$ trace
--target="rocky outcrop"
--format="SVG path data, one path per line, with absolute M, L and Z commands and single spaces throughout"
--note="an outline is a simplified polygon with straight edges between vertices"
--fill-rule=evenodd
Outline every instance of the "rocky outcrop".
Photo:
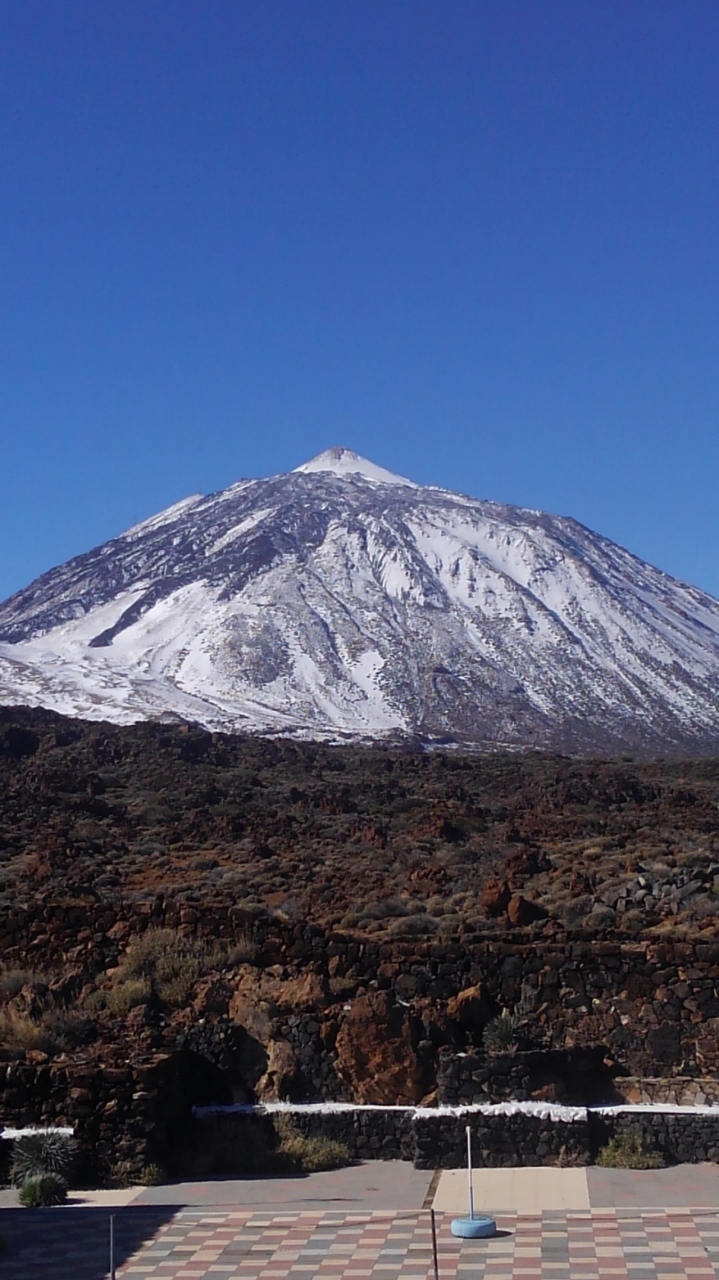
M 343 1021 L 336 1040 L 336 1070 L 356 1100 L 365 1103 L 404 1104 L 419 1102 L 423 1092 L 422 1073 L 414 1046 L 411 1022 L 408 1009 L 397 1003 L 387 992 L 378 992 L 363 997 L 353 1002 Z

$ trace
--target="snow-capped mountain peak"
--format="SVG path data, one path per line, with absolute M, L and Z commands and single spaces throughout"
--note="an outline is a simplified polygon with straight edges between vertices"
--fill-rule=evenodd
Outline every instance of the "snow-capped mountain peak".
M 40 705 L 78 716 L 115 721 L 180 717 L 214 729 L 328 738 L 409 738 L 482 747 L 542 747 L 566 751 L 719 752 L 719 601 L 653 568 L 572 519 L 474 499 L 407 481 L 347 449 L 331 449 L 291 472 L 259 480 L 241 480 L 219 493 L 184 500 L 101 546 L 43 575 L 0 606 L 0 702 Z
M 320 472 L 330 472 L 338 476 L 361 476 L 366 479 L 379 483 L 408 486 L 414 488 L 418 487 L 411 480 L 393 473 L 344 447 L 334 447 L 326 450 L 307 462 L 296 468 L 295 472 L 309 474 Z

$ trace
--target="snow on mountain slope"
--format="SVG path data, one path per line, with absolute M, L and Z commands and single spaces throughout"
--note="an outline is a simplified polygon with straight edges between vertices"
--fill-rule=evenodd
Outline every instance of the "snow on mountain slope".
M 289 474 L 240 482 L 218 494 L 188 498 L 99 548 L 50 571 L 0 606 L 0 702 L 42 705 L 69 714 L 124 723 L 146 718 L 181 717 L 214 729 L 329 738 L 408 737 L 486 747 L 536 746 L 570 751 L 719 752 L 719 601 L 658 571 L 573 520 L 418 486 L 346 450 L 332 449 Z

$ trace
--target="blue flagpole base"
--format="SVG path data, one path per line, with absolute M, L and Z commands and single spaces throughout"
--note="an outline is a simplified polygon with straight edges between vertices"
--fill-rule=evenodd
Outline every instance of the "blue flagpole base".
M 485 1215 L 476 1215 L 472 1217 L 455 1218 L 451 1222 L 451 1234 L 456 1237 L 468 1239 L 487 1238 L 495 1235 L 497 1231 L 495 1219 Z

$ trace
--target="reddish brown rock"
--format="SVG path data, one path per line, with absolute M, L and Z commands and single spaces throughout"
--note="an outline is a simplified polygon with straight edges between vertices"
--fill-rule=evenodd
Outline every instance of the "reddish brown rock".
M 463 1030 L 475 1030 L 484 1026 L 490 1017 L 490 1007 L 481 985 L 478 984 L 465 989 L 447 1001 L 446 1011 L 448 1018 L 459 1023 Z
M 233 995 L 233 989 L 227 981 L 211 976 L 201 980 L 196 986 L 193 1002 L 193 1008 L 198 1015 L 217 1014 L 223 1016 L 227 1016 L 231 999 Z
M 525 926 L 547 917 L 547 910 L 538 904 L 530 901 L 520 894 L 515 894 L 511 899 L 507 908 L 507 913 L 511 924 L 517 926 Z
M 511 891 L 508 883 L 504 881 L 490 880 L 483 886 L 480 896 L 480 902 L 488 918 L 497 918 L 504 914 L 509 904 L 511 897 Z
M 349 1088 L 353 1099 L 363 1103 L 388 1104 L 414 1104 L 420 1101 L 423 1091 L 421 1073 L 412 1042 L 408 1011 L 404 1006 L 395 1004 L 387 992 L 375 992 L 354 1000 L 338 1032 L 336 1044 L 338 1073 Z
M 268 1055 L 266 1071 L 256 1085 L 256 1094 L 259 1101 L 281 1100 L 286 1099 L 290 1094 L 298 1073 L 298 1062 L 291 1046 L 285 1038 L 269 1041 L 267 1048 Z
M 233 979 L 233 993 L 230 1008 L 230 1016 L 236 1021 L 242 1021 L 236 1012 L 238 1008 L 244 1009 L 247 1004 L 261 1005 L 267 1008 L 272 1017 L 281 1012 L 295 1012 L 321 1008 L 328 1001 L 321 976 L 310 970 L 293 976 L 283 976 L 283 969 L 279 965 L 263 971 L 249 965 L 243 965 L 239 967 L 237 979 Z

